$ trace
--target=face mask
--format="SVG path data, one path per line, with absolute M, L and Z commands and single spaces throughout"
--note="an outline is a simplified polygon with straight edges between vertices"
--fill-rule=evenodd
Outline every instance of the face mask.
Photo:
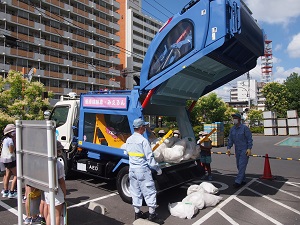
M 12 137 L 14 137 L 16 133 L 15 131 L 14 131 L 10 133 Z
M 239 120 L 237 119 L 233 119 L 233 122 L 235 125 L 238 124 Z
M 179 135 L 178 134 L 174 134 L 174 137 L 179 137 Z

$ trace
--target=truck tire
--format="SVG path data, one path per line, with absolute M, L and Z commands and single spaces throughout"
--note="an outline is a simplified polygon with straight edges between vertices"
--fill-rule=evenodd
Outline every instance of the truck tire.
M 122 168 L 118 173 L 116 181 L 116 184 L 118 192 L 122 200 L 127 203 L 132 203 L 132 200 L 131 195 L 129 189 L 129 168 L 130 167 L 126 166 Z

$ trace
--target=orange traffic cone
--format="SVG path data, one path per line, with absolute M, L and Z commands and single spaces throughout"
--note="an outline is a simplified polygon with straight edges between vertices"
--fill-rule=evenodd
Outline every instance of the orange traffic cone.
M 261 179 L 265 179 L 272 180 L 273 178 L 272 173 L 271 175 L 271 170 L 269 160 L 268 154 L 265 155 L 264 171 L 263 176 L 262 175 Z

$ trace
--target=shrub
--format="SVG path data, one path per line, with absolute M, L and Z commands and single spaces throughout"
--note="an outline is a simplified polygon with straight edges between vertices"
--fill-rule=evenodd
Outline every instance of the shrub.
M 255 127 L 250 127 L 251 132 L 254 133 L 264 133 L 264 127 L 262 126 L 253 126 Z

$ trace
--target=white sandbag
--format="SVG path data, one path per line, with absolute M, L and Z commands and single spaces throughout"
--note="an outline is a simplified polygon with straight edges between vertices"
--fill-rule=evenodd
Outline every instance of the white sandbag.
M 187 203 L 191 203 L 198 209 L 203 209 L 205 205 L 204 199 L 203 196 L 203 192 L 199 191 L 200 192 L 194 192 L 187 196 L 182 200 L 182 202 Z
M 202 196 L 204 201 L 205 207 L 207 207 L 216 206 L 223 198 L 224 197 L 217 196 L 212 194 L 206 193 L 202 193 Z
M 187 190 L 187 195 L 189 195 L 195 192 L 205 192 L 205 190 L 201 187 L 198 185 L 191 185 Z
M 199 186 L 203 188 L 207 193 L 214 194 L 218 193 L 219 189 L 217 188 L 212 184 L 208 182 L 202 182 Z
M 164 159 L 163 155 L 161 151 L 161 149 L 156 149 L 153 153 L 155 160 L 159 163 L 164 161 Z
M 182 146 L 175 146 L 171 148 L 166 148 L 162 150 L 163 158 L 164 156 L 164 161 L 170 163 L 178 163 L 182 160 L 184 149 L 184 147 Z
M 166 147 L 171 148 L 179 139 L 176 137 L 172 137 L 165 139 L 164 142 L 166 145 Z
M 195 213 L 196 214 L 198 211 L 198 210 L 194 205 L 190 203 L 177 202 L 175 203 L 170 203 L 168 204 L 168 208 L 170 212 L 171 215 L 177 217 L 184 219 L 186 218 L 191 219 Z
M 186 145 L 185 152 L 184 156 L 183 157 L 184 160 L 188 160 L 189 159 L 193 156 L 196 145 L 195 140 L 193 138 L 189 137 L 186 137 L 182 139 L 185 140 Z
M 201 150 L 199 144 L 198 146 L 197 144 L 195 148 L 192 156 L 191 159 L 196 159 L 200 157 L 200 152 Z

